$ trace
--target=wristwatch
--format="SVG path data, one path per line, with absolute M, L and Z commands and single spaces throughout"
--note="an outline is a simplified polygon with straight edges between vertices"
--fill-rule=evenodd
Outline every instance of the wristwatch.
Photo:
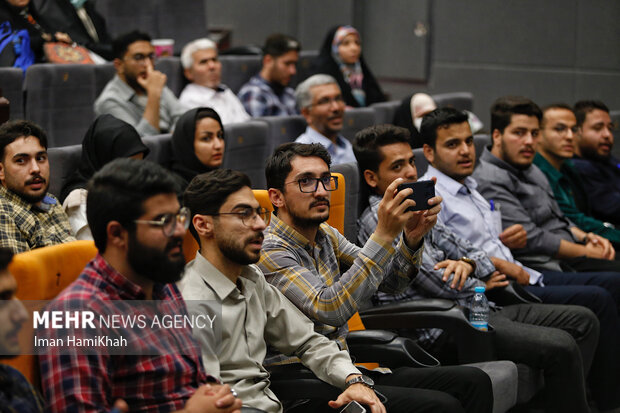
M 474 273 L 477 267 L 475 261 L 469 258 L 464 256 L 465 257 L 460 258 L 460 260 L 472 266 L 472 273 Z
M 358 383 L 362 384 L 374 390 L 374 386 L 375 384 L 373 380 L 369 377 L 365 375 L 361 375 L 352 379 L 346 383 L 347 388 L 352 385 Z

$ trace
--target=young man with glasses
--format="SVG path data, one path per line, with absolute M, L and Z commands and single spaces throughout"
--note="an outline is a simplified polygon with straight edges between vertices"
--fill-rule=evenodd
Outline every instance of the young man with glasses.
M 339 133 L 343 126 L 343 118 L 345 106 L 341 91 L 336 79 L 326 74 L 318 74 L 308 78 L 297 87 L 295 94 L 298 106 L 308 125 L 305 132 L 297 138 L 296 142 L 305 144 L 318 143 L 324 146 L 328 151 L 334 164 L 338 164 L 350 162 L 356 162 L 351 143 Z
M 124 158 L 108 163 L 92 179 L 88 187 L 87 216 L 98 254 L 85 268 L 81 276 L 66 289 L 48 306 L 48 310 L 86 309 L 95 313 L 97 319 L 102 315 L 117 315 L 119 307 L 144 303 L 142 307 L 130 307 L 127 313 L 150 314 L 150 309 L 169 316 L 187 315 L 187 310 L 175 282 L 179 280 L 185 264 L 182 248 L 183 238 L 189 223 L 189 212 L 178 204 L 176 182 L 164 168 L 151 162 Z M 45 348 L 39 356 L 42 386 L 48 404 L 46 412 L 109 411 L 115 399 L 120 398 L 126 402 L 130 411 L 185 412 L 238 412 L 242 404 L 227 385 L 221 385 L 204 371 L 199 348 L 192 336 L 190 327 L 154 329 L 143 326 L 119 331 L 131 346 L 111 354 L 110 348 Z M 95 334 L 110 335 L 119 330 L 109 330 L 100 325 Z M 62 337 L 67 330 L 50 329 L 51 338 Z M 79 337 L 86 329 L 75 329 L 70 332 Z
M 154 135 L 171 131 L 179 118 L 186 109 L 177 99 L 171 90 L 165 86 L 167 80 L 166 75 L 154 69 L 155 54 L 149 35 L 138 31 L 132 31 L 113 40 L 114 63 L 116 74 L 113 79 L 109 81 L 95 102 L 94 109 L 97 116 L 104 114 L 110 114 L 134 126 L 141 136 Z
M 281 145 L 267 162 L 266 173 L 270 199 L 276 210 L 267 229 L 259 264 L 267 280 L 278 289 L 314 322 L 316 331 L 335 341 L 341 349 L 346 349 L 347 321 L 360 309 L 370 304 L 370 299 L 377 290 L 388 292 L 402 292 L 417 275 L 422 255 L 424 235 L 433 227 L 440 209 L 441 197 L 431 200 L 432 209 L 422 212 L 405 211 L 414 201 L 405 198 L 413 192 L 409 189 L 397 192 L 397 187 L 404 179 L 395 180 L 388 188 L 378 208 L 378 223 L 376 229 L 364 246 L 360 248 L 349 242 L 337 230 L 325 223 L 329 216 L 330 194 L 338 183 L 330 177 L 330 153 L 320 144 L 289 143 Z M 387 397 L 386 409 L 391 412 L 464 412 L 487 412 L 492 410 L 493 399 L 490 378 L 477 368 L 456 366 L 427 369 L 401 367 L 388 374 L 369 372 L 379 391 Z M 294 361 L 281 355 L 271 355 L 269 362 Z M 398 236 L 400 240 L 395 248 L 391 245 Z
M 217 170 L 194 177 L 185 192 L 184 203 L 192 210 L 192 223 L 190 230 L 200 245 L 200 251 L 188 266 L 179 287 L 192 315 L 215 314 L 221 309 L 221 335 L 208 328 L 194 329 L 194 334 L 200 341 L 205 368 L 233 387 L 246 406 L 268 412 L 281 412 L 283 408 L 276 396 L 269 388 L 269 373 L 262 365 L 269 345 L 285 353 L 297 356 L 321 379 L 337 387 L 346 388 L 336 400 L 329 403 L 330 407 L 337 408 L 353 400 L 369 405 L 372 412 L 385 412 L 385 408 L 371 389 L 363 384 L 346 384 L 362 375 L 352 363 L 347 351 L 341 351 L 335 343 L 314 331 L 312 322 L 274 287 L 267 283 L 261 271 L 254 265 L 259 259 L 264 230 L 269 222 L 270 213 L 259 205 L 251 189 L 251 182 L 245 174 L 230 170 Z M 322 409 L 328 409 L 327 399 Z

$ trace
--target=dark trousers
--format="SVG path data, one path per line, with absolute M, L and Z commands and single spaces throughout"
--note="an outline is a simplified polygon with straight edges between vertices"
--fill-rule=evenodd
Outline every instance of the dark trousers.
M 600 325 L 600 338 L 593 358 L 588 380 L 593 398 L 600 409 L 608 410 L 620 406 L 620 344 L 620 317 L 618 313 L 618 306 L 610 290 L 618 293 L 618 286 L 620 279 L 620 274 L 612 273 L 569 273 L 545 271 L 544 276 L 545 287 L 535 286 L 524 287 L 530 292 L 539 297 L 544 303 L 581 305 L 590 309 L 596 314 Z M 588 361 L 587 356 L 583 354 L 587 372 Z
M 620 273 L 620 261 L 614 260 L 607 260 L 585 257 L 587 256 L 578 257 L 567 259 L 563 259 L 561 262 L 563 269 L 568 270 L 573 269 L 579 272 L 613 272 Z
M 457 413 L 461 412 L 482 413 L 492 412 L 493 404 L 493 398 L 491 381 L 487 374 L 478 368 L 461 366 L 452 367 L 420 368 L 402 367 L 394 370 L 391 374 L 369 373 L 376 384 L 376 389 L 388 399 L 385 405 L 387 411 L 391 413 Z M 327 406 L 327 401 L 313 401 L 286 411 L 298 413 L 336 412 Z

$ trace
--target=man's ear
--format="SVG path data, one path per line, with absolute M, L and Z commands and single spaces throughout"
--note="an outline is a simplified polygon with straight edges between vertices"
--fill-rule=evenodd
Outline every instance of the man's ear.
M 114 58 L 113 62 L 116 72 L 120 74 L 124 73 L 124 64 L 122 60 L 118 58 Z
M 364 178 L 369 187 L 373 188 L 373 189 L 377 187 L 378 183 L 378 179 L 377 175 L 374 171 L 367 169 L 363 171 L 363 174 Z
M 0 162 L 0 182 L 4 183 L 5 179 L 5 171 L 4 162 Z
M 500 129 L 494 129 L 491 135 L 492 139 L 492 149 L 496 147 L 499 147 L 501 143 L 502 133 L 498 130 Z
M 213 216 L 207 215 L 196 214 L 192 219 L 192 223 L 196 231 L 200 237 L 207 238 L 212 238 L 214 235 L 214 229 Z
M 184 69 L 184 74 L 187 79 L 191 82 L 195 81 L 194 80 L 193 74 L 191 70 L 191 69 L 187 68 L 189 69 Z
M 117 221 L 109 221 L 106 227 L 107 243 L 108 246 L 113 246 L 120 249 L 126 249 L 128 242 L 128 233 L 126 229 Z
M 429 164 L 433 165 L 434 159 L 434 154 L 435 150 L 429 145 L 427 144 L 423 144 L 423 153 Z
M 274 206 L 276 208 L 281 208 L 285 206 L 285 203 L 282 191 L 278 189 L 273 188 L 269 188 L 268 191 L 269 198 L 271 202 Z
M 263 67 L 269 67 L 273 64 L 274 58 L 273 56 L 266 54 L 263 56 L 262 63 Z

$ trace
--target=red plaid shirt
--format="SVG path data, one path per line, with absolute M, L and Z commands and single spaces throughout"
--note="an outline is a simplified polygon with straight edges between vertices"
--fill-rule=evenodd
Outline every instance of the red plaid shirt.
M 151 348 L 156 348 L 161 355 L 131 355 L 80 354 L 76 351 L 61 355 L 50 352 L 39 356 L 43 391 L 48 404 L 47 412 L 105 412 L 111 409 L 115 400 L 121 398 L 127 402 L 131 412 L 169 412 L 182 409 L 188 399 L 200 385 L 212 380 L 203 370 L 200 350 L 188 328 L 183 336 L 177 332 L 138 335 L 136 331 L 129 340 Z M 100 313 L 110 309 L 109 300 L 145 300 L 145 294 L 141 287 L 125 278 L 108 264 L 100 254 L 85 267 L 81 276 L 58 296 L 50 307 L 61 308 L 68 303 Z M 166 310 L 186 314 L 186 307 L 175 284 L 155 284 L 152 300 L 162 300 Z

